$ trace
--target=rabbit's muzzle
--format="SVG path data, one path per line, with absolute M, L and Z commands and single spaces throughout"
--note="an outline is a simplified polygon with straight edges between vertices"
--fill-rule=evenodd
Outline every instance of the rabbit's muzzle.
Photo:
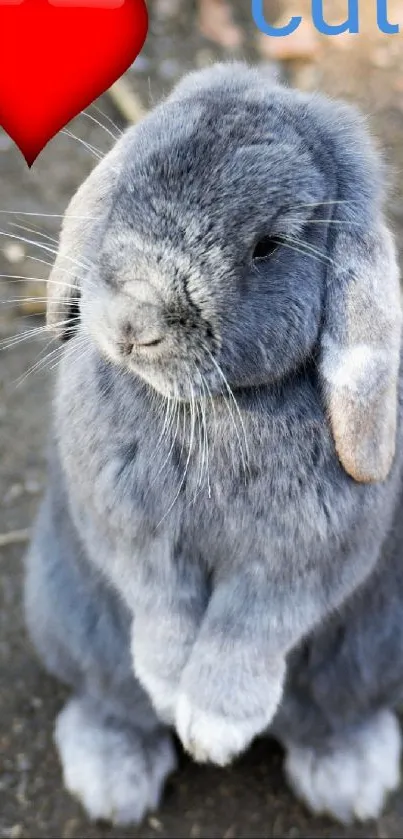
M 135 309 L 137 310 L 128 316 L 124 316 L 117 326 L 117 345 L 124 356 L 130 356 L 133 351 L 138 352 L 145 350 L 149 351 L 160 346 L 163 341 L 167 331 L 167 326 L 164 320 L 163 315 L 159 307 L 147 304 L 144 304 Z

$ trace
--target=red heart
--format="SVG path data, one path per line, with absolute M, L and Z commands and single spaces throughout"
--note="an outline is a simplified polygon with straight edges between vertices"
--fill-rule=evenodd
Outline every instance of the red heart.
M 110 86 L 132 63 L 142 48 L 147 34 L 148 18 L 145 0 L 0 0 L 0 124 L 16 143 L 30 166 L 48 141 L 68 122 Z

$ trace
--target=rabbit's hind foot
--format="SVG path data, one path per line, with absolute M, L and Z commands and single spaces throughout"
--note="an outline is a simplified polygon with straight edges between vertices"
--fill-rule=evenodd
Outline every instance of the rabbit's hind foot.
M 359 727 L 332 738 L 315 748 L 304 747 L 288 744 L 285 765 L 285 770 L 291 787 L 315 814 L 328 814 L 346 825 L 356 819 L 360 821 L 377 818 L 382 811 L 388 794 L 398 787 L 400 778 L 401 732 L 395 714 L 388 710 L 382 710 L 368 720 Z
M 118 825 L 139 824 L 148 811 L 153 811 L 158 807 L 166 778 L 176 768 L 176 758 L 170 734 L 161 728 L 151 734 L 138 731 L 99 715 L 89 700 L 75 698 L 68 702 L 57 718 L 55 729 L 55 739 L 62 765 L 64 782 L 68 791 L 80 800 L 90 819 L 108 821 Z

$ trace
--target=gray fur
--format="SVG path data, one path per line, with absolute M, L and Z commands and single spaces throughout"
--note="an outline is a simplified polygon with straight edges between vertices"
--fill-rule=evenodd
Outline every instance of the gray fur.
M 50 287 L 50 321 L 57 329 L 56 314 L 71 303 L 63 272 L 80 292 L 81 323 L 67 346 L 58 377 L 49 488 L 28 560 L 27 599 L 30 630 L 49 668 L 68 682 L 125 726 L 158 734 L 160 720 L 175 726 L 186 748 L 198 759 L 226 763 L 268 726 L 287 745 L 314 747 L 401 701 L 403 681 L 403 577 L 399 553 L 403 534 L 399 519 L 402 468 L 401 411 L 395 436 L 401 317 L 395 256 L 382 220 L 382 170 L 360 118 L 346 106 L 271 85 L 260 73 L 240 65 L 220 66 L 189 76 L 165 102 L 120 141 L 119 148 L 95 170 L 69 207 Z M 281 242 L 269 259 L 251 264 L 255 243 L 269 234 Z M 94 215 L 98 216 L 78 239 L 75 217 Z M 350 352 L 347 378 L 339 360 Z

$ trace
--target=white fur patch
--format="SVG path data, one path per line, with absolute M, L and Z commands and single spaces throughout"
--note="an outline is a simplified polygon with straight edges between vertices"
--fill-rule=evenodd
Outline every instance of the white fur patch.
M 378 817 L 382 811 L 388 794 L 399 786 L 400 777 L 401 734 L 396 715 L 386 710 L 379 713 L 363 726 L 346 734 L 325 751 L 290 745 L 284 766 L 291 786 L 315 814 L 328 814 L 347 825 L 355 818 L 361 821 Z
M 199 763 L 209 762 L 222 766 L 229 764 L 235 757 L 247 748 L 256 735 L 260 734 L 268 725 L 270 720 L 262 717 L 239 720 L 214 715 L 197 709 L 189 700 L 185 694 L 181 694 L 178 701 L 176 717 L 176 726 L 178 734 L 186 751 Z
M 166 734 L 149 741 L 133 733 L 129 737 L 123 729 L 115 729 L 104 726 L 98 718 L 93 716 L 83 702 L 73 699 L 65 707 L 56 720 L 55 739 L 58 748 L 63 770 L 64 783 L 69 792 L 80 800 L 90 818 L 94 820 L 102 819 L 110 821 L 118 825 L 137 824 L 143 819 L 147 811 L 156 809 L 159 803 L 165 779 L 176 768 L 176 759 L 170 736 Z
M 329 339 L 324 344 L 326 351 L 323 358 L 323 374 L 327 382 L 336 389 L 347 388 L 354 393 L 361 389 L 364 380 L 369 388 L 372 378 L 377 376 L 380 369 L 389 369 L 390 361 L 390 353 L 383 349 L 376 348 L 367 344 L 356 344 L 349 347 L 341 347 Z

